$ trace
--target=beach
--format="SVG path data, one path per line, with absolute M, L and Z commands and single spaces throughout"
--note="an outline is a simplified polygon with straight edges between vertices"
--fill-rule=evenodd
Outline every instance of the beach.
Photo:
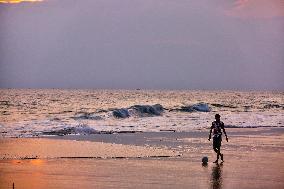
M 184 189 L 284 189 L 284 37 L 284 0 L 217 0 L 188 1 L 176 0 L 30 0 L 0 0 L 0 189 Z
M 231 189 L 254 188 L 284 188 L 284 153 L 283 92 L 235 91 L 145 90 L 102 90 L 48 89 L 0 89 L 0 189 L 13 188 L 33 189 L 106 188 L 217 188 Z M 216 113 L 220 114 L 230 141 L 226 142 L 223 135 L 221 151 L 224 155 L 225 162 L 215 164 L 216 155 L 212 148 L 212 140 L 208 141 L 209 129 Z M 210 159 L 207 165 L 202 165 L 201 159 L 206 156 Z
M 1 139 L 0 152 L 0 181 L 0 188 L 11 188 L 14 182 L 16 188 L 102 188 L 231 188 L 284 188 L 284 163 L 284 128 L 249 128 L 243 129 L 231 128 L 226 130 L 229 136 L 229 142 L 223 141 L 222 146 L 225 162 L 216 164 L 212 163 L 216 157 L 211 148 L 212 144 L 208 140 L 208 130 L 198 130 L 190 132 L 149 132 L 110 134 L 50 136 L 35 138 L 8 138 Z M 202 156 L 208 156 L 210 162 L 206 165 L 202 165 L 201 160 Z

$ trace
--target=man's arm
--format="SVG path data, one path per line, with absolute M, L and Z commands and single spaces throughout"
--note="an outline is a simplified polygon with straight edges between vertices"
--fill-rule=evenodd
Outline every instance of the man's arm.
M 225 130 L 224 124 L 222 124 L 222 128 L 223 132 L 224 133 L 226 137 L 226 141 L 228 142 L 228 138 Z
M 211 125 L 210 129 L 209 136 L 208 140 L 210 141 L 212 132 L 212 128 L 213 128 Z

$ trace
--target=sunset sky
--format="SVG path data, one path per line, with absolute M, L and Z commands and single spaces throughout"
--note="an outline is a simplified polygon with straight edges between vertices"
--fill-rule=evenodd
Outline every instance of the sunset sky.
M 284 0 L 278 0 L 167 0 L 45 0 L 41 1 L 33 0 L 0 0 L 0 87 L 39 88 L 138 88 L 161 89 L 233 89 L 284 90 Z

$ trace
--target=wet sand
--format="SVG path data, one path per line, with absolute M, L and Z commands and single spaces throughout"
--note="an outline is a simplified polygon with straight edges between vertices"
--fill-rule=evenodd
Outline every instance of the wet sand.
M 6 139 L 1 139 L 0 154 L 6 154 L 5 159 L 0 160 L 0 188 L 11 188 L 14 181 L 16 188 L 110 188 L 223 188 L 284 188 L 284 128 L 264 129 L 228 129 L 229 137 L 229 143 L 223 141 L 222 147 L 226 162 L 218 164 L 210 163 L 215 160 L 215 155 L 211 147 L 211 142 L 207 141 L 208 134 L 206 130 L 176 133 L 168 132 L 101 135 L 51 137 L 42 139 L 12 139 Z M 24 145 L 22 140 L 46 147 L 46 141 L 54 143 L 56 148 L 58 142 L 66 149 L 70 149 L 71 153 L 66 150 L 56 155 L 52 151 L 53 159 L 49 156 L 41 156 L 36 159 L 20 159 L 24 154 L 18 154 L 27 149 L 20 150 L 19 145 Z M 79 146 L 93 146 L 94 150 L 98 144 L 105 145 L 111 150 L 106 153 L 103 149 L 102 153 L 106 159 L 88 158 L 56 158 L 62 153 L 74 156 L 72 145 L 78 145 L 75 140 L 79 140 Z M 209 162 L 207 166 L 202 166 L 201 161 L 202 156 L 209 156 Z M 163 155 L 163 153 L 174 153 L 168 158 L 148 155 Z M 77 147 L 73 150 L 80 155 L 85 147 Z M 114 153 L 122 153 L 126 158 L 110 158 L 120 155 Z M 17 157 L 7 157 L 7 148 L 10 154 L 15 153 Z M 90 152 L 98 158 L 97 152 Z M 174 156 L 177 152 L 181 157 Z M 140 157 L 136 156 L 139 150 Z M 9 143 L 2 144 L 4 140 Z M 38 152 L 35 148 L 32 152 Z M 123 144 L 118 145 L 110 143 Z
M 151 147 L 142 147 L 130 145 L 113 144 L 107 143 L 85 141 L 67 140 L 58 140 L 42 138 L 19 138 L 17 139 L 13 138 L 11 139 L 4 139 L 0 140 L 0 159 L 4 160 L 7 159 L 46 159 L 79 158 L 100 158 L 104 159 L 109 158 L 131 158 L 154 157 L 172 157 L 180 155 L 173 151 L 168 150 L 164 149 L 160 149 Z

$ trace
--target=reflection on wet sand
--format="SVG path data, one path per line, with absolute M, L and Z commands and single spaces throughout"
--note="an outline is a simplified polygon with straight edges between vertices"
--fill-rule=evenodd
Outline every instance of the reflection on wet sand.
M 211 188 L 216 189 L 221 189 L 222 187 L 222 173 L 223 163 L 218 163 L 212 167 L 211 180 Z
M 45 181 L 43 181 L 43 178 L 45 174 L 46 173 L 42 172 L 42 168 L 45 167 L 46 160 L 40 159 L 32 159 L 30 160 L 14 160 L 2 161 L 1 164 L 2 168 L 1 171 L 3 172 L 0 176 L 0 188 L 27 188 L 31 189 L 42 188 L 48 188 Z M 5 165 L 5 162 L 10 164 L 12 166 L 4 166 L 3 168 L 3 162 Z M 7 174 L 2 174 L 5 173 Z

